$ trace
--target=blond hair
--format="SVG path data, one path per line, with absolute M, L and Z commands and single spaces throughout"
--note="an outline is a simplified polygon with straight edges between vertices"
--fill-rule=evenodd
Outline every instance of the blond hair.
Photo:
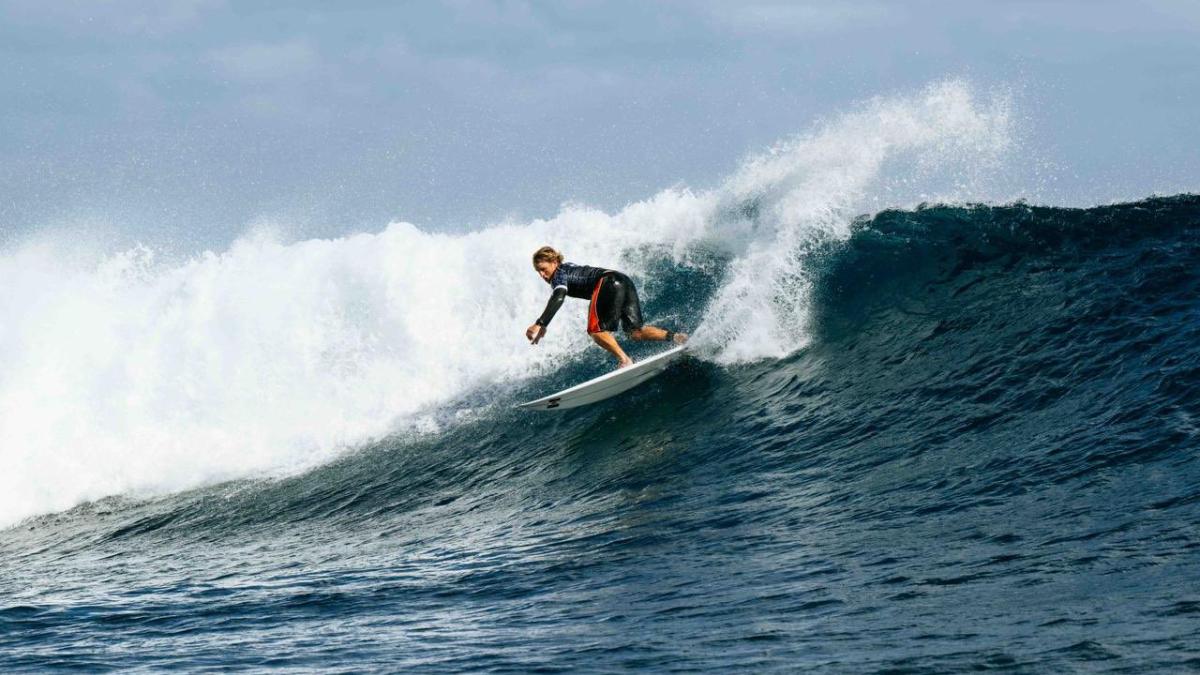
M 540 262 L 553 262 L 561 264 L 565 257 L 557 250 L 550 246 L 543 246 L 534 252 L 532 259 L 535 267 Z

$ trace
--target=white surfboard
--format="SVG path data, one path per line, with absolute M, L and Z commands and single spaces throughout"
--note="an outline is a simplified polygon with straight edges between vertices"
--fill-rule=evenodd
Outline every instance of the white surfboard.
M 656 376 L 662 372 L 682 354 L 687 346 L 678 346 L 624 368 L 621 368 L 548 396 L 518 405 L 518 408 L 536 410 L 555 410 L 576 407 L 593 403 L 606 399 L 626 391 Z

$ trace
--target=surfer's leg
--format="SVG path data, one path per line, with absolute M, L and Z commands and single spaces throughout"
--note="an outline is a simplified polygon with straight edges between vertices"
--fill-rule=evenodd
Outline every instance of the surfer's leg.
M 646 325 L 641 328 L 630 331 L 629 334 L 632 339 L 642 341 L 666 341 L 670 340 L 676 344 L 684 344 L 688 339 L 688 335 L 683 333 L 671 332 L 656 326 Z
M 588 333 L 596 343 L 617 358 L 620 368 L 632 364 L 632 360 L 623 351 L 612 333 L 619 325 L 619 308 L 623 300 L 623 286 L 615 279 L 606 277 L 601 279 L 594 291 L 589 310 Z
M 667 339 L 668 333 L 665 329 L 650 325 L 647 325 L 640 328 L 635 329 L 629 332 L 629 335 L 632 339 L 642 341 L 663 341 Z
M 644 325 L 642 315 L 639 298 L 632 281 L 622 275 L 625 286 L 625 294 L 621 311 L 621 325 L 632 339 L 642 341 L 663 341 L 672 340 L 677 344 L 681 344 L 687 340 L 687 334 L 672 333 L 659 327 L 650 325 Z
M 606 276 L 601 278 L 593 292 L 589 308 L 588 333 L 611 332 L 618 328 L 620 315 L 620 310 L 624 297 L 624 287 L 619 280 L 610 276 Z
M 625 291 L 621 299 L 619 310 L 620 323 L 625 332 L 632 336 L 643 328 L 644 323 L 638 294 L 635 286 L 629 278 L 622 274 L 619 278 L 623 285 Z
M 611 332 L 605 331 L 589 333 L 593 340 L 603 348 L 617 358 L 620 368 L 632 364 L 632 360 L 627 356 L 620 346 Z

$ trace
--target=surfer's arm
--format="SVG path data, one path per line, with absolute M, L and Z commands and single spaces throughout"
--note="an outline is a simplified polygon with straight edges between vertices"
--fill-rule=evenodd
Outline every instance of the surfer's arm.
M 567 289 L 564 285 L 554 288 L 551 296 L 548 301 L 545 309 L 542 314 L 535 322 L 535 324 L 543 327 L 547 326 L 562 305 L 567 293 Z
M 546 327 L 555 314 L 561 306 L 566 296 L 567 290 L 566 286 L 559 286 L 554 288 L 552 294 L 542 315 L 527 329 L 526 334 L 527 338 L 535 345 L 545 333 Z

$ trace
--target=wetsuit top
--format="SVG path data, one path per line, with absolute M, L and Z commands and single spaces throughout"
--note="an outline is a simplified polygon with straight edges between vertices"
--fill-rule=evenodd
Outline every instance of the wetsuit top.
M 548 283 L 552 286 L 552 294 L 543 313 L 536 322 L 539 326 L 546 326 L 561 306 L 565 297 L 569 296 L 589 300 L 599 278 L 612 271 L 607 269 L 564 262 L 560 264 Z
M 565 262 L 560 264 L 548 283 L 555 289 L 562 287 L 567 288 L 567 296 L 589 300 L 596 284 L 602 276 L 611 270 Z

